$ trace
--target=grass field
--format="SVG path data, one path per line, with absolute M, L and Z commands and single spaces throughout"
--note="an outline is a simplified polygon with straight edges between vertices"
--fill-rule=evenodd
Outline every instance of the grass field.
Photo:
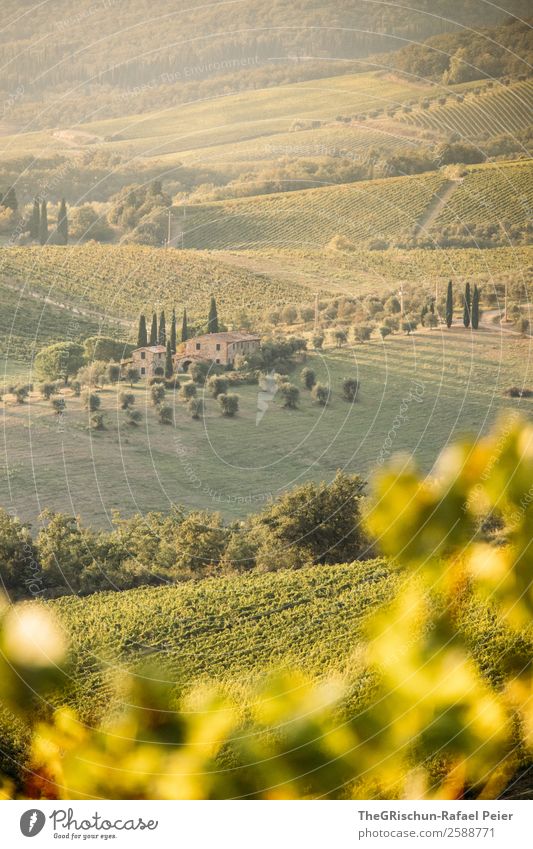
M 322 355 L 308 355 L 308 364 L 315 369 L 320 380 L 331 384 L 333 395 L 329 408 L 317 407 L 303 389 L 298 410 L 284 410 L 277 397 L 256 426 L 257 386 L 239 386 L 240 412 L 234 420 L 221 417 L 216 400 L 208 399 L 205 421 L 192 421 L 184 404 L 167 392 L 167 400 L 175 409 L 175 427 L 160 425 L 143 388 L 135 388 L 136 405 L 144 414 L 139 428 L 124 425 L 124 414 L 117 409 L 117 390 L 109 387 L 100 392 L 107 430 L 100 432 L 88 431 L 87 415 L 78 399 L 68 397 L 66 414 L 59 423 L 49 403 L 34 395 L 24 406 L 5 399 L 0 492 L 0 503 L 32 522 L 44 507 L 80 515 L 86 522 L 108 527 L 114 508 L 125 514 L 167 509 L 175 502 L 194 508 L 218 510 L 228 517 L 240 517 L 260 509 L 267 499 L 306 480 L 331 479 L 338 468 L 367 475 L 376 466 L 392 427 L 394 439 L 390 450 L 412 453 L 428 472 L 442 447 L 451 439 L 467 432 L 483 433 L 500 411 L 511 406 L 530 414 L 532 401 L 510 401 L 502 392 L 511 385 L 531 387 L 530 340 L 480 329 L 475 335 L 459 326 L 449 331 L 421 331 L 410 337 L 391 337 L 384 344 L 375 340 L 351 349 L 326 349 Z M 342 378 L 353 375 L 361 380 L 360 400 L 353 405 L 341 399 Z M 418 396 L 408 403 L 408 422 L 397 430 L 393 424 L 404 398 L 416 391 L 414 380 L 419 387 Z M 299 365 L 292 379 L 299 383 Z

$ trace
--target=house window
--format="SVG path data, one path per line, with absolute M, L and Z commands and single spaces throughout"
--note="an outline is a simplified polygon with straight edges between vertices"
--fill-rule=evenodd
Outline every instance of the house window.
M 198 352 L 201 348 L 201 344 L 200 343 L 196 343 L 196 349 Z
M 216 346 L 216 351 L 220 351 L 221 350 L 221 346 L 220 343 L 217 343 Z
M 146 359 L 146 353 L 145 351 L 141 351 L 141 359 L 144 360 Z
M 143 375 L 144 375 L 146 371 L 147 370 L 143 367 L 141 367 L 140 371 L 142 376 Z
M 218 364 L 220 363 L 220 358 L 218 358 L 214 361 Z

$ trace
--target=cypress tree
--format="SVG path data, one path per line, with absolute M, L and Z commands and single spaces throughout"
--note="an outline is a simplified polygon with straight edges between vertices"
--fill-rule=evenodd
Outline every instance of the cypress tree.
M 0 203 L 4 208 L 10 208 L 14 212 L 16 212 L 18 208 L 18 202 L 16 196 L 15 189 L 11 186 L 7 191 L 2 197 Z
M 186 342 L 189 337 L 188 332 L 188 328 L 187 313 L 184 307 L 183 314 L 182 323 L 181 338 L 181 342 Z
M 452 281 L 449 281 L 447 290 L 446 305 L 446 324 L 448 328 L 451 327 L 453 320 L 453 288 Z
M 57 242 L 61 245 L 68 245 L 68 214 L 65 200 L 64 197 L 61 201 L 58 214 L 57 233 Z
M 141 314 L 139 320 L 137 344 L 138 347 L 147 347 L 147 337 L 146 320 L 144 314 Z
M 39 239 L 40 233 L 40 207 L 38 199 L 34 199 L 32 212 L 29 223 L 29 233 L 31 238 L 35 240 Z
M 155 312 L 153 314 L 150 334 L 149 345 L 153 346 L 157 345 L 158 340 L 157 321 L 157 316 Z
M 171 325 L 170 340 L 171 350 L 174 355 L 176 353 L 177 345 L 176 322 L 176 316 L 174 309 L 172 313 Z
M 41 204 L 40 214 L 39 235 L 39 241 L 41 245 L 45 245 L 48 240 L 48 230 L 47 207 L 47 203 L 44 199 Z
M 216 301 L 213 295 L 211 299 L 208 320 L 207 333 L 215 333 L 219 330 L 217 310 Z
M 158 343 L 160 345 L 166 345 L 166 327 L 165 314 L 163 309 L 160 314 L 159 324 Z
M 169 379 L 173 376 L 174 370 L 172 355 L 171 344 L 169 339 L 166 344 L 165 372 L 165 378 Z
M 472 313 L 471 315 L 472 329 L 477 330 L 479 326 L 479 291 L 477 285 L 474 285 L 472 304 Z
M 470 285 L 467 281 L 465 288 L 464 300 L 463 321 L 465 328 L 467 328 L 470 326 L 471 316 L 471 296 Z

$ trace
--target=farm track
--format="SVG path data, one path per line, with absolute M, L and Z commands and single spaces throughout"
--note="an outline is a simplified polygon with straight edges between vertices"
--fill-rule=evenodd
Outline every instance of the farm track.
M 414 236 L 417 237 L 420 233 L 429 229 L 439 216 L 453 194 L 463 181 L 462 179 L 454 179 L 446 182 L 439 188 L 427 208 L 414 228 Z

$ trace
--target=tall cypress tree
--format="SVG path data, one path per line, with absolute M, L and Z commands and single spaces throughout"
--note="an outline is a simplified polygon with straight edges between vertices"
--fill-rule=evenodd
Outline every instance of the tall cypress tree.
M 68 214 L 65 200 L 64 197 L 61 201 L 58 214 L 57 233 L 57 242 L 61 245 L 68 245 Z
M 160 314 L 159 323 L 158 344 L 163 346 L 166 345 L 166 327 L 165 314 L 163 309 Z
M 169 339 L 166 344 L 165 370 L 165 378 L 169 379 L 173 376 L 174 370 L 172 355 L 171 344 Z
M 465 288 L 464 300 L 463 321 L 465 328 L 467 328 L 470 326 L 471 316 L 471 294 L 470 285 L 467 281 Z
M 31 238 L 35 240 L 39 239 L 40 233 L 40 207 L 38 199 L 34 199 L 32 213 L 30 217 L 29 226 L 29 233 Z
M 472 304 L 472 313 L 471 315 L 472 329 L 477 330 L 479 326 L 479 291 L 477 285 L 474 285 Z
M 48 240 L 48 230 L 47 207 L 47 203 L 44 199 L 41 204 L 40 214 L 39 235 L 39 241 L 41 245 L 45 245 Z
M 207 333 L 215 333 L 219 331 L 217 308 L 216 301 L 214 296 L 212 296 L 211 299 L 208 320 Z
M 186 342 L 189 337 L 188 328 L 187 313 L 184 307 L 183 314 L 182 322 L 181 337 L 181 342 Z
M 176 320 L 175 310 L 173 310 L 172 315 L 171 323 L 170 340 L 171 350 L 174 355 L 176 353 L 177 345 Z
M 149 345 L 153 346 L 157 345 L 158 341 L 157 318 L 155 311 L 153 314 L 150 334 Z
M 446 302 L 446 313 L 445 317 L 447 328 L 451 327 L 453 320 L 453 287 L 451 279 L 448 284 Z
M 148 341 L 147 337 L 146 320 L 144 314 L 141 314 L 139 320 L 137 344 L 138 347 L 146 347 Z

